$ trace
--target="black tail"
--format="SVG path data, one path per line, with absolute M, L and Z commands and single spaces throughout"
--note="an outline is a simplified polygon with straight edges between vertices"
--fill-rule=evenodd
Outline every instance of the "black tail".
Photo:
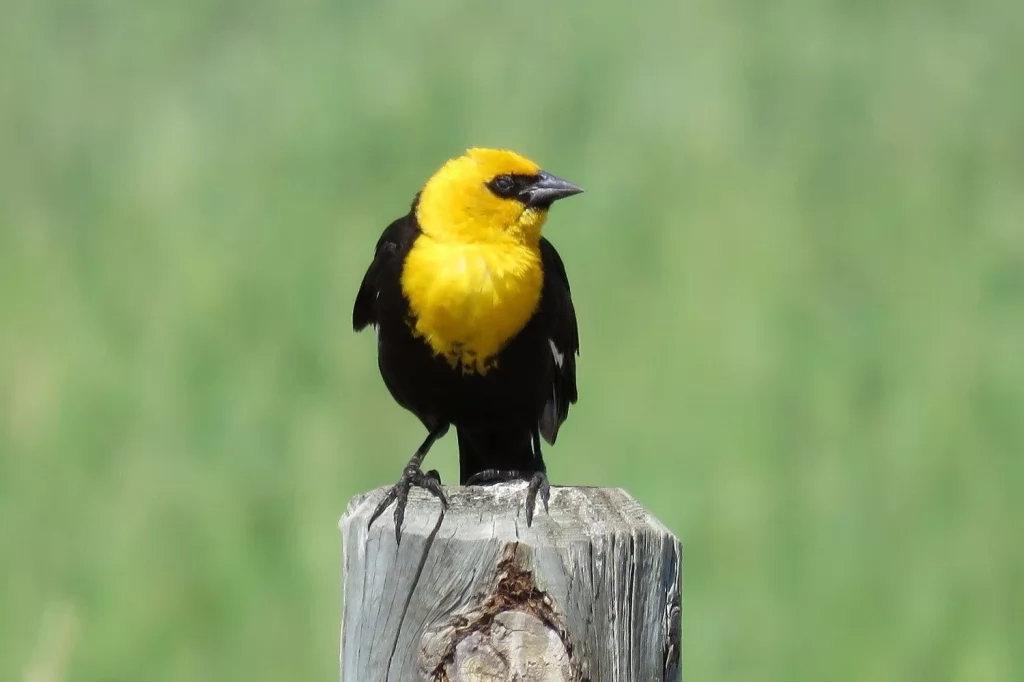
M 469 478 L 478 473 L 490 470 L 521 472 L 526 479 L 534 472 L 546 470 L 539 448 L 539 439 L 535 433 L 529 429 L 497 429 L 481 428 L 468 430 L 460 427 L 457 431 L 460 465 L 460 484 L 464 485 Z M 534 449 L 535 443 L 538 447 L 536 453 Z

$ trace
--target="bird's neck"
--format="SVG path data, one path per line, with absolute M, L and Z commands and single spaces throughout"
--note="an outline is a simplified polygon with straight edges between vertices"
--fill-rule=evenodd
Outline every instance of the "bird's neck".
M 543 281 L 539 247 L 515 241 L 496 243 L 456 243 L 437 240 L 420 234 L 407 256 L 403 267 L 402 286 L 413 317 L 414 332 L 454 366 L 470 373 L 485 373 L 496 364 L 499 350 L 524 327 L 539 305 Z

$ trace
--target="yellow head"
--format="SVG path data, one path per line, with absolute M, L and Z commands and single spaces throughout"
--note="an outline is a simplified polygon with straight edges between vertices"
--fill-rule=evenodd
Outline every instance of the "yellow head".
M 423 233 L 436 240 L 462 243 L 515 242 L 537 244 L 550 206 L 556 200 L 583 192 L 580 188 L 543 170 L 534 162 L 512 151 L 472 148 L 462 156 L 449 160 L 431 177 L 421 192 L 416 210 L 416 217 Z

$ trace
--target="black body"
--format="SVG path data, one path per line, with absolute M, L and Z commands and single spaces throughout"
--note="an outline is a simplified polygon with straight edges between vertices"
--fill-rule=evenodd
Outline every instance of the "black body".
M 419 418 L 429 432 L 449 423 L 457 429 L 460 461 L 460 484 L 466 484 L 472 476 L 489 471 L 514 471 L 527 478 L 533 472 L 545 472 L 538 435 L 553 444 L 571 403 L 577 402 L 576 359 L 579 344 L 577 323 L 564 266 L 554 247 L 542 237 L 540 244 L 544 281 L 539 307 L 523 329 L 499 352 L 497 365 L 484 374 L 468 374 L 434 353 L 429 344 L 413 335 L 412 313 L 400 286 L 404 259 L 421 233 L 415 217 L 415 200 L 410 212 L 387 227 L 377 244 L 374 258 L 363 279 L 353 309 L 353 327 L 358 331 L 371 324 L 377 327 L 379 370 L 394 399 Z

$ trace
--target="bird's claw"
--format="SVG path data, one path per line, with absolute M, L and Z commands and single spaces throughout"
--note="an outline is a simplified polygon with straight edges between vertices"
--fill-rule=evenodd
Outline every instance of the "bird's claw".
M 534 510 L 537 496 L 539 494 L 544 506 L 545 513 L 549 513 L 550 486 L 546 475 L 543 471 L 534 472 L 530 479 L 527 491 L 525 511 L 527 526 L 531 527 L 534 514 Z
M 372 526 L 373 522 L 378 518 L 391 503 L 395 503 L 394 515 L 396 544 L 400 545 L 401 537 L 401 529 L 403 522 L 409 494 L 412 486 L 416 486 L 424 489 L 436 497 L 441 503 L 443 509 L 447 509 L 448 503 L 441 486 L 439 473 L 435 470 L 424 473 L 418 465 L 410 463 L 404 470 L 399 480 L 387 493 L 378 504 L 370 518 L 367 527 Z
M 550 486 L 546 474 L 539 470 L 529 475 L 525 511 L 527 526 L 531 527 L 538 493 L 543 503 L 545 512 L 549 513 Z M 476 473 L 468 479 L 464 485 L 487 485 L 518 480 L 525 480 L 526 472 L 491 469 Z

